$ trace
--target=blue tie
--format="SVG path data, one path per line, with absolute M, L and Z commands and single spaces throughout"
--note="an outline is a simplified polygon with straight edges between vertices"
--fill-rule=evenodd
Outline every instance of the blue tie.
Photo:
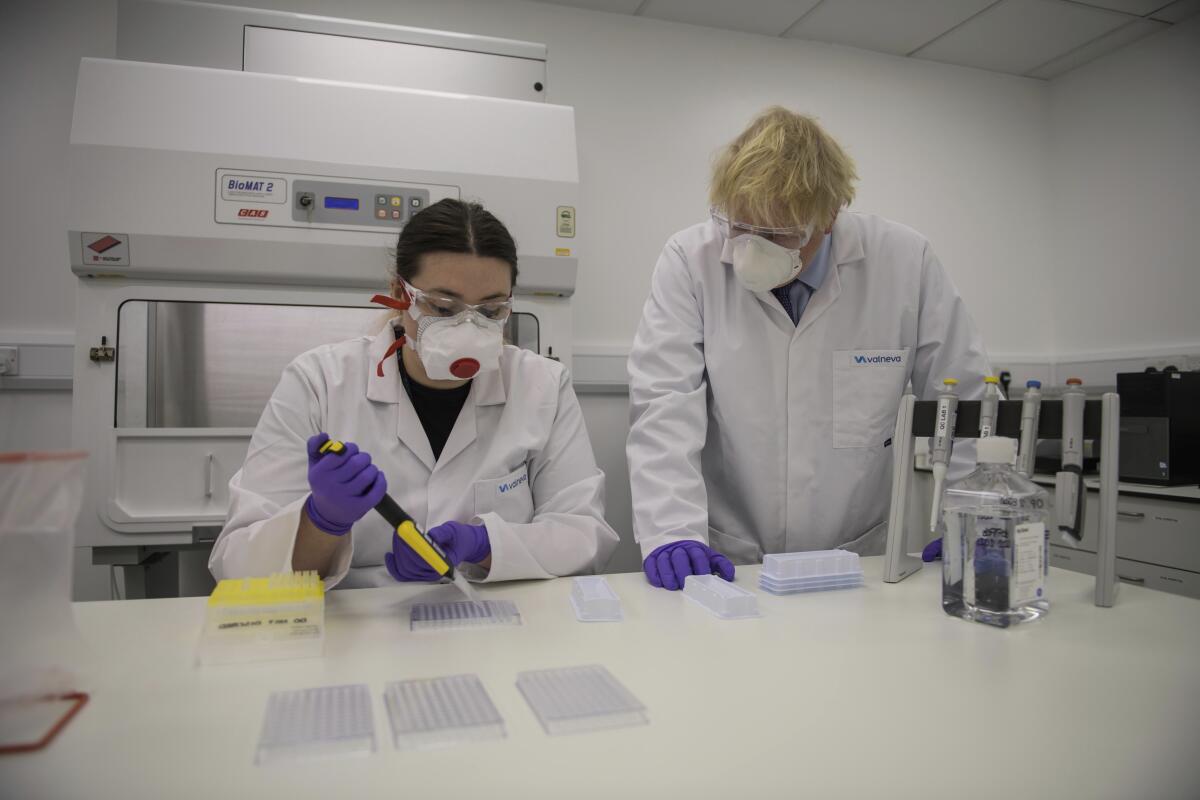
M 812 291 L 810 287 L 798 278 L 790 283 L 772 290 L 772 291 L 792 320 L 794 325 L 797 325 L 811 297 Z

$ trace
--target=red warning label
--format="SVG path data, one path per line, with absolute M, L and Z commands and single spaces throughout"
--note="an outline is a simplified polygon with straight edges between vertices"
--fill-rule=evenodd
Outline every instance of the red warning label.
M 129 237 L 121 233 L 116 234 L 104 232 L 81 232 L 80 237 L 81 248 L 78 252 L 81 258 L 81 263 L 88 266 L 102 267 L 113 266 L 130 266 L 130 250 Z
M 111 235 L 106 235 L 101 238 L 87 245 L 88 248 L 98 254 L 101 254 L 122 243 L 121 241 Z

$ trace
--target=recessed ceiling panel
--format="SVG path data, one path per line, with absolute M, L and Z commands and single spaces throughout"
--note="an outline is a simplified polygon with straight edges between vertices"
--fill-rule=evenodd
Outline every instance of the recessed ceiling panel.
M 986 8 L 993 0 L 883 0 L 825 0 L 788 33 L 790 37 L 842 44 L 885 53 L 906 55 Z
M 914 57 L 1016 74 L 1024 74 L 1130 22 L 1127 15 L 1060 0 L 1004 0 L 916 52 Z

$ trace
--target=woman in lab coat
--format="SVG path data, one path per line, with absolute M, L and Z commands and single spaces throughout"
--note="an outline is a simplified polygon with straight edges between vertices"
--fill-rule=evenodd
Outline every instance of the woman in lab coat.
M 882 553 L 890 493 L 893 427 L 899 402 L 910 381 L 917 397 L 934 398 L 943 378 L 957 377 L 963 399 L 979 398 L 989 368 L 979 333 L 927 240 L 912 229 L 877 216 L 844 211 L 854 195 L 855 167 L 836 142 L 812 119 L 775 106 L 761 114 L 718 158 L 712 181 L 713 217 L 673 235 L 659 258 L 629 360 L 632 425 L 627 445 L 635 532 L 643 551 L 646 577 L 655 586 L 678 590 L 688 575 L 716 572 L 732 580 L 735 563 L 756 563 L 765 554 L 844 547 L 866 554 Z M 960 447 L 955 458 L 968 463 L 974 448 Z
M 243 468 L 230 480 L 230 513 L 208 564 L 217 579 L 316 569 L 330 586 L 359 587 L 438 578 L 371 508 L 388 492 L 441 547 L 468 578 L 479 581 L 543 578 L 599 570 L 612 554 L 619 537 L 603 520 L 604 475 L 596 465 L 579 406 L 564 366 L 534 353 L 502 344 L 502 327 L 510 312 L 517 271 L 516 246 L 504 225 L 479 205 L 447 198 L 414 215 L 399 235 L 391 296 L 375 298 L 400 312 L 379 334 L 316 348 L 296 358 L 286 369 L 254 432 Z M 344 454 L 318 454 L 328 435 L 348 443 Z

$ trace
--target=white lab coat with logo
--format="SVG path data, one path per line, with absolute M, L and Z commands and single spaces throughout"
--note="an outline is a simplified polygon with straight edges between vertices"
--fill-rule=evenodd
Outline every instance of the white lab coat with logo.
M 319 431 L 358 445 L 387 476 L 389 492 L 424 530 L 450 520 L 486 524 L 492 549 L 491 569 L 485 576 L 466 567 L 463 573 L 474 580 L 497 581 L 589 573 L 604 567 L 619 539 L 603 519 L 604 477 L 595 462 L 581 412 L 566 370 L 561 364 L 509 345 L 503 348 L 499 370 L 478 375 L 437 462 L 393 360 L 384 365 L 384 378 L 374 369 L 395 337 L 389 325 L 378 335 L 320 347 L 299 356 L 287 367 L 256 428 L 242 469 L 230 480 L 230 515 L 210 558 L 209 567 L 217 579 L 263 575 L 291 569 L 292 553 L 303 504 L 308 494 L 306 440 Z M 349 588 L 395 584 L 383 565 L 383 556 L 391 547 L 392 529 L 372 510 L 341 538 L 325 583 Z
M 721 259 L 723 236 L 712 221 L 693 226 L 671 237 L 659 259 L 628 363 L 632 424 L 627 446 L 635 533 L 645 555 L 662 544 L 683 538 L 706 542 L 738 563 L 759 562 L 763 554 L 844 547 L 866 554 L 882 552 L 890 499 L 893 432 L 897 408 L 910 379 L 918 398 L 934 399 L 944 377 L 957 377 L 962 399 L 980 398 L 989 368 L 979 333 L 926 239 L 905 226 L 871 215 L 843 211 L 834 223 L 830 269 L 796 326 L 771 292 L 748 292 Z M 973 446 L 955 451 L 958 473 L 973 457 Z

